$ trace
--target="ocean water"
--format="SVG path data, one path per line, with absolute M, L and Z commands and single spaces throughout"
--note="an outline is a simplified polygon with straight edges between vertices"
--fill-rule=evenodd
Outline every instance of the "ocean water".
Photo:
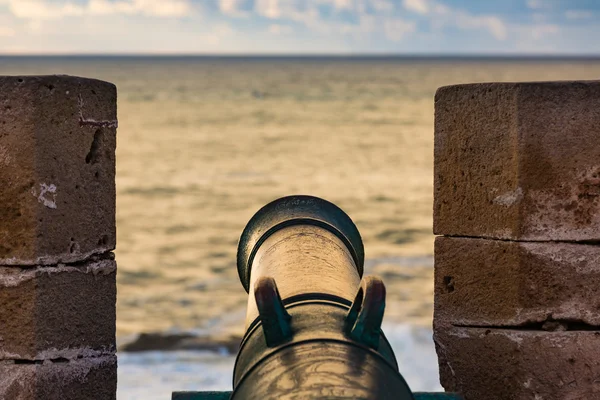
M 409 384 L 417 390 L 440 390 L 431 335 L 433 284 L 432 189 L 433 179 L 433 95 L 439 86 L 466 82 L 600 79 L 600 60 L 572 60 L 356 58 L 220 58 L 92 57 L 14 58 L 0 57 L 0 75 L 35 74 L 71 74 L 107 80 L 118 85 L 117 211 L 118 311 L 117 332 L 119 344 L 132 340 L 141 332 L 192 332 L 214 338 L 242 335 L 246 295 L 236 275 L 235 256 L 237 239 L 249 218 L 265 203 L 288 194 L 311 194 L 325 198 L 341 206 L 355 221 L 363 237 L 366 250 L 366 273 L 382 276 L 388 288 L 385 328 Z M 202 352 L 150 352 L 136 354 L 120 353 L 119 399 L 167 399 L 171 390 L 229 389 L 233 359 L 229 354 Z

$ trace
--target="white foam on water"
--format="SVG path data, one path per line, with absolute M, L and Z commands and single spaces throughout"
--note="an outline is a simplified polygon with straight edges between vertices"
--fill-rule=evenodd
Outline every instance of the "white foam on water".
M 437 357 L 432 337 L 432 332 L 431 328 L 414 326 L 403 324 L 384 324 L 383 330 L 394 351 L 399 366 L 399 370 L 406 380 L 412 391 L 430 391 L 435 392 L 443 390 L 439 382 L 439 376 L 437 362 Z
M 172 391 L 226 390 L 230 389 L 235 357 L 202 351 L 191 351 L 159 352 L 154 351 L 138 353 L 119 353 L 118 358 L 118 387 L 117 396 L 118 400 L 170 400 Z
M 221 355 L 204 351 L 179 351 L 175 352 L 119 353 L 118 400 L 170 400 L 172 391 L 231 390 L 235 357 L 231 355 Z M 442 391 L 439 381 L 436 356 L 432 338 L 432 329 L 407 325 L 384 324 L 384 331 L 395 352 L 400 371 L 413 391 Z

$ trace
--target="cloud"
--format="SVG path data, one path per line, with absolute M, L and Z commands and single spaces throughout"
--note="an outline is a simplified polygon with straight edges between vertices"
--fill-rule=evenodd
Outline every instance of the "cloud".
M 455 13 L 456 25 L 463 30 L 482 29 L 488 30 L 492 35 L 492 36 L 498 40 L 505 40 L 507 37 L 507 28 L 503 21 L 499 18 L 494 16 L 476 16 L 462 12 Z
M 393 19 L 388 19 L 384 21 L 384 28 L 385 34 L 387 38 L 393 41 L 399 41 L 403 39 L 406 34 L 414 32 L 416 29 L 416 24 L 413 22 L 408 22 L 402 19 L 397 18 Z
M 0 26 L 0 37 L 11 37 L 15 36 L 16 32 L 15 30 L 9 27 L 6 27 Z
M 561 30 L 557 25 L 549 24 L 539 25 L 534 25 L 528 28 L 529 32 L 531 36 L 534 40 L 539 40 L 544 38 L 549 35 L 556 34 Z
M 302 24 L 311 30 L 318 33 L 330 30 L 330 22 L 322 19 L 317 7 L 317 3 L 313 1 L 309 2 L 289 0 L 255 0 L 254 11 L 261 16 L 274 20 L 284 20 L 291 21 Z
M 278 53 L 293 50 L 300 53 L 331 52 L 367 53 L 470 52 L 513 52 L 526 53 L 558 51 L 599 54 L 600 47 L 594 39 L 600 32 L 594 23 L 597 17 L 595 10 L 564 3 L 560 10 L 558 0 L 517 0 L 527 12 L 498 14 L 483 12 L 471 2 L 452 0 L 0 0 L 0 52 L 37 52 L 50 53 L 107 52 L 111 53 L 132 52 L 164 53 L 209 52 Z
M 300 2 L 303 2 L 305 7 L 308 7 L 320 4 L 321 5 L 328 5 L 332 7 L 336 10 L 354 10 L 357 4 L 356 0 L 300 0 Z M 283 3 L 299 3 L 299 0 L 283 0 Z M 358 0 L 360 4 L 364 0 Z
M 43 0 L 0 0 L 8 4 L 9 11 L 15 16 L 22 19 L 43 20 L 59 19 L 66 17 L 79 17 L 89 15 L 95 16 L 120 14 L 129 15 L 141 15 L 157 17 L 182 17 L 188 15 L 192 8 L 189 0 L 119 0 L 115 1 L 103 0 L 90 0 L 84 3 L 78 3 L 70 1 L 55 2 L 51 2 Z
M 130 2 L 124 1 L 116 1 L 116 2 L 104 0 L 91 0 L 88 4 L 88 10 L 91 14 L 96 15 L 126 14 L 133 14 L 136 12 L 136 8 L 134 4 Z
M 426 0 L 403 0 L 403 7 L 408 10 L 420 14 L 428 14 L 430 8 Z
M 121 0 L 117 1 L 101 0 L 90 0 L 87 10 L 92 14 L 100 15 L 113 14 L 140 14 L 149 16 L 164 17 L 182 17 L 188 15 L 192 9 L 189 0 Z
M 282 35 L 289 34 L 293 32 L 293 28 L 289 26 L 285 25 L 275 24 L 273 24 L 269 26 L 268 30 L 270 34 L 277 35 Z
M 240 2 L 239 0 L 219 0 L 219 7 L 220 11 L 226 14 L 232 14 L 237 13 Z
M 426 16 L 428 17 L 432 26 L 437 29 L 442 29 L 448 26 L 454 26 L 462 30 L 486 30 L 496 39 L 501 41 L 506 39 L 508 35 L 508 30 L 503 20 L 496 16 L 492 15 L 475 15 L 463 10 L 452 8 L 444 4 L 426 0 L 403 0 L 403 7 L 409 11 Z
M 417 31 L 417 22 L 405 18 L 394 12 L 394 4 L 387 0 L 254 0 L 254 13 L 266 18 L 279 21 L 291 21 L 302 24 L 314 34 L 341 35 L 355 35 L 356 40 L 365 40 L 370 35 L 381 35 L 393 42 L 401 41 L 409 34 Z M 502 41 L 506 39 L 508 34 L 506 25 L 501 18 L 493 15 L 474 15 L 464 10 L 452 8 L 442 3 L 431 0 L 398 0 L 405 10 L 428 19 L 433 28 L 442 29 L 449 26 L 464 30 L 486 30 L 496 39 Z M 348 20 L 339 20 L 323 17 L 318 7 L 325 4 L 336 10 L 345 10 L 350 12 L 355 16 Z M 220 8 L 226 12 L 235 12 L 239 0 L 220 0 Z M 283 34 L 278 23 L 268 27 L 269 32 L 273 34 Z M 356 38 L 358 34 L 367 35 L 362 38 Z
M 339 10 L 344 9 L 351 9 L 352 7 L 352 1 L 350 0 L 333 0 L 334 7 Z
M 580 20 L 589 19 L 593 17 L 593 13 L 591 11 L 583 10 L 567 10 L 565 14 L 565 17 L 569 20 Z
M 545 22 L 549 19 L 549 15 L 545 13 L 542 13 L 536 12 L 532 14 L 532 20 L 537 23 L 540 23 Z
M 238 17 L 247 17 L 251 15 L 247 11 L 244 6 L 248 4 L 248 0 L 219 0 L 219 10 L 224 14 L 229 16 Z
M 189 0 L 133 0 L 133 4 L 141 14 L 162 17 L 183 17 L 191 13 L 192 7 Z
M 562 32 L 561 27 L 555 24 L 541 23 L 536 23 L 532 24 L 515 24 L 511 26 L 512 35 L 517 39 L 510 48 L 511 52 L 515 52 L 529 54 L 548 54 L 560 52 L 560 40 L 570 36 L 569 41 L 573 40 L 572 36 Z M 570 45 L 566 52 L 573 52 L 573 49 Z M 563 54 L 565 49 L 563 48 Z
M 371 0 L 371 5 L 375 10 L 380 11 L 390 11 L 394 9 L 394 4 L 386 0 Z
M 550 4 L 547 1 L 543 0 L 527 0 L 526 3 L 527 7 L 533 10 L 537 10 L 541 9 L 550 8 Z
M 68 16 L 83 16 L 85 9 L 83 6 L 69 2 L 61 4 L 48 3 L 41 0 L 13 0 L 8 2 L 10 12 L 16 17 L 26 19 L 36 19 L 41 20 L 62 18 Z
M 281 15 L 281 11 L 280 7 L 279 0 L 255 0 L 255 10 L 258 14 L 271 19 L 278 19 Z

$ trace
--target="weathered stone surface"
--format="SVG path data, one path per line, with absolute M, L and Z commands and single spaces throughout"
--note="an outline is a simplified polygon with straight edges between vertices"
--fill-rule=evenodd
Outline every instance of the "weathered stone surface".
M 0 192 L 0 265 L 33 265 L 80 261 L 92 254 L 112 250 L 115 246 L 115 181 L 116 113 L 116 87 L 112 84 L 95 80 L 64 76 L 24 77 L 0 77 Z
M 466 400 L 588 400 L 600 399 L 600 332 L 588 331 L 549 332 L 533 331 L 447 327 L 436 331 L 434 335 L 439 362 L 441 384 L 446 390 L 462 394 Z
M 600 327 L 600 246 L 568 243 L 520 242 L 465 238 L 437 237 L 435 243 L 435 284 L 434 319 L 455 325 L 470 326 L 526 326 L 547 324 L 543 329 L 561 329 L 561 324 L 571 325 L 584 324 Z
M 111 259 L 98 259 L 75 265 L 61 265 L 54 267 L 41 267 L 24 269 L 15 267 L 0 267 L 0 359 L 44 359 L 48 353 L 75 347 L 110 350 L 115 348 L 116 262 Z
M 480 237 L 521 240 L 565 240 L 576 241 L 600 239 L 600 146 L 594 145 L 600 136 L 600 81 L 581 82 L 496 83 L 449 86 L 440 88 L 435 97 L 435 170 L 434 233 L 442 235 Z
M 15 400 L 110 400 L 116 399 L 117 377 L 117 360 L 115 355 L 107 355 L 98 357 L 74 359 L 75 360 L 60 359 L 52 361 L 48 360 L 38 364 L 28 364 L 0 363 L 0 399 Z

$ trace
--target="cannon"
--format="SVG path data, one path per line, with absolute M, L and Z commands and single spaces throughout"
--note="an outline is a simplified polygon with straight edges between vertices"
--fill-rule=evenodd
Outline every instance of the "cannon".
M 251 218 L 240 238 L 237 255 L 237 267 L 241 283 L 249 294 L 248 299 L 245 330 L 234 367 L 232 392 L 174 392 L 173 400 L 225 399 L 239 400 L 248 399 L 380 399 L 384 400 L 445 399 L 458 398 L 447 394 L 413 394 L 401 375 L 392 349 L 381 328 L 385 307 L 385 286 L 379 278 L 368 276 L 363 278 L 364 248 L 358 229 L 348 215 L 335 205 L 325 200 L 310 196 L 291 196 L 278 199 L 266 205 Z
M 369 277 L 362 279 L 364 262 L 364 248 L 359 232 L 353 222 L 340 208 L 322 199 L 308 196 L 293 196 L 277 200 L 264 207 L 249 221 L 239 241 L 237 263 L 240 280 L 249 294 L 245 335 L 242 341 L 235 366 L 232 399 L 280 399 L 293 397 L 308 399 L 336 398 L 341 399 L 370 398 L 396 400 L 413 400 L 413 395 L 398 370 L 398 366 L 390 345 L 381 331 L 385 302 L 385 287 L 379 278 Z

